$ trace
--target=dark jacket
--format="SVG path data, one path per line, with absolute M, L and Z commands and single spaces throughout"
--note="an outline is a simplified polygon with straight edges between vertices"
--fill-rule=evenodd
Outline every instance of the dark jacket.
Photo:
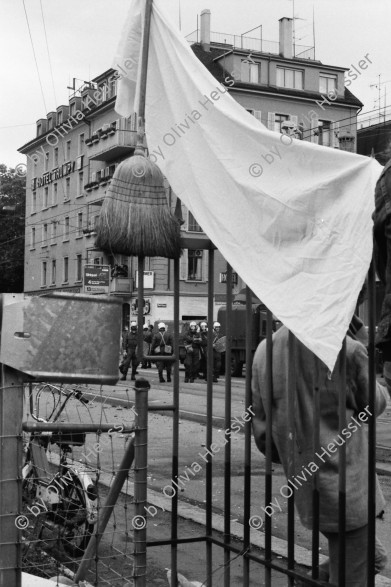
M 199 357 L 201 353 L 202 338 L 200 333 L 189 329 L 185 335 L 183 340 L 185 345 L 185 346 L 190 345 L 192 346 L 192 352 L 194 355 Z M 187 352 L 189 351 L 186 348 Z
M 154 335 L 152 340 L 151 349 L 151 354 L 169 355 L 173 355 L 173 343 L 171 334 L 166 331 L 163 333 L 159 332 Z M 167 353 L 164 349 L 165 345 L 171 346 L 171 352 Z
M 143 336 L 144 343 L 145 342 L 149 344 L 152 342 L 153 336 L 151 331 L 146 331 Z
M 135 332 L 129 331 L 126 335 L 124 342 L 124 349 L 128 354 L 132 354 L 135 353 L 137 345 L 138 340 L 138 336 L 137 331 Z

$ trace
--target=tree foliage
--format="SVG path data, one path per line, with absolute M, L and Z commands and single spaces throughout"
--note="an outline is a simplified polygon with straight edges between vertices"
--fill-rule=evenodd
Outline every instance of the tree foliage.
M 14 169 L 10 168 L 3 164 L 0 164 L 0 292 L 11 293 L 23 292 L 24 276 L 24 254 L 26 177 L 18 175 Z

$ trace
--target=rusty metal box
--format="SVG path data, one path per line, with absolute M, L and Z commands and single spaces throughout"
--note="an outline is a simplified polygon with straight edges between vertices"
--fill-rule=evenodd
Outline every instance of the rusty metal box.
M 2 317 L 0 347 L 0 362 L 25 373 L 30 376 L 42 381 L 84 382 L 88 383 L 115 384 L 119 377 L 118 364 L 120 350 L 122 301 L 111 297 L 61 293 L 41 296 L 28 296 L 24 294 L 2 294 Z

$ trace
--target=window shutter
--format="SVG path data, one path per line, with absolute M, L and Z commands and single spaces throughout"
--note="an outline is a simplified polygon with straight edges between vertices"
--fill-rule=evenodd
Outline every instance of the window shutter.
M 334 148 L 340 148 L 339 139 L 338 140 L 339 128 L 339 122 L 333 122 L 331 123 L 332 141 L 331 146 Z
M 138 114 L 134 113 L 131 115 L 130 122 L 130 130 L 132 131 L 136 131 L 137 129 L 137 115 Z
M 261 119 L 261 111 L 259 110 L 254 110 L 253 113 L 254 117 L 261 122 L 262 122 Z
M 275 129 L 275 113 L 273 112 L 268 112 L 268 129 L 274 131 Z
M 179 276 L 180 280 L 186 280 L 188 275 L 188 250 L 184 249 L 182 254 L 180 258 L 180 265 Z
M 318 118 L 313 117 L 312 119 L 311 117 L 311 142 L 318 144 L 318 135 L 317 133 L 315 136 L 314 131 L 318 131 L 319 127 L 319 122 Z
M 202 277 L 203 281 L 207 282 L 208 280 L 208 276 L 209 256 L 209 251 L 207 250 L 203 250 L 202 265 L 203 276 Z

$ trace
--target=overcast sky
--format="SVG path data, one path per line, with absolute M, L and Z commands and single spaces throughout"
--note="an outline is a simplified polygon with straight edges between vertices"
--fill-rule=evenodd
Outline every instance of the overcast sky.
M 0 162 L 10 166 L 25 162 L 25 157 L 17 153 L 17 149 L 35 136 L 35 122 L 59 105 L 67 103 L 73 78 L 87 81 L 111 67 L 113 58 L 131 0 L 23 0 L 1 0 L 0 53 L 2 57 L 0 107 Z M 364 104 L 363 112 L 379 108 L 378 89 L 370 86 L 378 83 L 380 73 L 382 82 L 389 82 L 381 86 L 381 107 L 384 107 L 385 90 L 389 97 L 386 103 L 391 104 L 391 0 L 294 0 L 296 44 L 313 46 L 313 8 L 315 15 L 315 36 L 316 58 L 327 64 L 350 68 L 368 54 L 372 63 L 349 88 Z M 168 12 L 179 27 L 179 5 L 182 33 L 186 35 L 197 28 L 197 14 L 208 7 L 212 14 L 212 31 L 239 35 L 258 25 L 262 25 L 263 39 L 278 41 L 278 19 L 285 16 L 293 17 L 293 0 L 164 0 Z M 29 30 L 29 26 L 39 71 L 38 76 Z M 249 36 L 260 34 L 256 31 Z

